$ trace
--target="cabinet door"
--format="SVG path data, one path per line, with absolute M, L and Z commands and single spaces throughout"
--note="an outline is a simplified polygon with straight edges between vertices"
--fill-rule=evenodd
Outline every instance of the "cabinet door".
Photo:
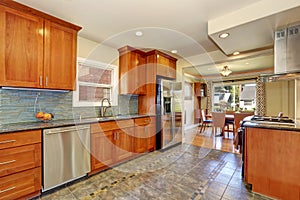
M 113 144 L 114 139 L 114 135 L 113 131 L 108 131 L 106 132 L 92 133 L 91 138 L 91 165 L 92 171 L 98 169 L 107 168 L 105 167 L 110 166 L 115 162 L 113 161 L 114 157 L 114 142 Z
M 156 147 L 156 129 L 155 118 L 153 122 L 154 123 L 148 124 L 150 125 L 146 127 L 147 140 L 147 151 L 154 151 Z
M 9 148 L 0 150 L 0 176 L 4 176 L 21 171 L 22 171 L 40 166 L 41 166 L 41 144 L 34 144 L 30 145 L 27 145 L 13 148 Z
M 147 148 L 148 138 L 146 134 L 146 126 L 136 126 L 135 129 L 134 146 L 134 152 L 137 153 L 142 153 L 147 152 Z
M 10 175 L 2 177 L 0 177 L 0 200 L 15 199 L 25 199 L 24 196 L 29 195 L 34 193 L 39 194 L 42 187 L 41 180 L 41 167 L 37 167 L 39 168 L 36 168 L 17 173 Z
M 176 61 L 174 61 L 162 55 L 157 54 L 157 73 L 158 75 L 174 79 L 176 78 Z
M 45 42 L 44 70 L 44 82 L 45 88 L 54 89 L 58 89 L 75 90 L 76 63 L 76 58 L 77 36 L 77 31 L 73 29 L 61 26 L 61 25 L 49 21 L 45 21 Z
M 115 130 L 115 145 L 116 143 L 115 152 L 115 157 L 117 162 L 123 160 L 130 158 L 132 156 L 133 144 L 133 140 L 134 128 L 132 127 L 128 128 L 124 128 L 121 130 Z
M 138 62 L 137 71 L 137 78 L 136 76 L 137 84 L 136 88 L 137 86 L 136 94 L 145 95 L 146 93 L 146 81 L 147 83 L 146 76 L 146 72 L 147 74 L 146 67 L 146 57 L 143 55 L 138 54 L 137 58 Z
M 28 87 L 41 87 L 42 85 L 39 78 L 42 78 L 43 72 L 43 19 L 35 16 L 29 15 L 24 13 L 0 6 L 0 56 L 0 85 L 3 86 Z

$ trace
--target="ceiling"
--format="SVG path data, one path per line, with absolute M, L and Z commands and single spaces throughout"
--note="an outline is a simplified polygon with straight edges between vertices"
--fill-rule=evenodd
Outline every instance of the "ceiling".
M 226 28 L 216 30 L 212 33 L 208 34 L 209 22 L 222 18 L 236 12 L 250 7 L 264 1 L 274 3 L 273 1 L 265 0 L 245 0 L 241 1 L 231 0 L 224 1 L 216 0 L 194 0 L 176 1 L 176 3 L 172 0 L 154 0 L 150 1 L 142 0 L 129 0 L 125 1 L 115 0 L 104 1 L 94 0 L 15 0 L 18 2 L 24 4 L 83 27 L 83 29 L 79 32 L 79 36 L 117 49 L 123 46 L 128 45 L 139 48 L 154 48 L 169 52 L 171 55 L 171 50 L 176 49 L 178 53 L 172 55 L 176 57 L 185 58 L 201 54 L 208 54 L 215 51 L 220 51 L 229 55 L 236 46 L 243 45 L 243 50 L 259 48 L 261 44 L 252 45 L 253 41 L 247 41 L 248 39 L 241 35 L 233 40 L 233 36 L 229 42 L 220 41 L 215 36 Z M 234 30 L 246 26 L 235 32 L 250 33 L 256 29 L 256 24 L 248 23 L 229 28 L 228 30 Z M 244 66 L 236 67 L 232 65 L 231 70 L 243 70 L 255 68 L 254 66 L 263 67 L 254 63 L 253 59 L 253 66 L 248 65 Z M 135 35 L 136 30 L 141 30 L 144 34 L 140 38 Z M 268 65 L 273 65 L 273 60 L 270 64 L 270 57 L 261 63 L 268 62 Z M 268 39 L 267 44 L 272 43 L 272 37 L 266 36 Z M 267 20 L 265 20 L 260 27 L 266 26 Z M 265 35 L 264 31 L 258 34 Z M 200 70 L 194 70 L 196 74 Z M 249 11 L 246 15 L 251 15 Z

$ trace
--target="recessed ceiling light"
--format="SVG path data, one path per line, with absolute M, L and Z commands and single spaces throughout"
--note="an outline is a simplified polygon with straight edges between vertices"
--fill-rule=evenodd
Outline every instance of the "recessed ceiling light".
M 174 49 L 175 50 L 171 50 L 171 53 L 176 54 L 178 51 Z
M 249 65 L 249 62 L 244 63 L 247 65 Z
M 143 32 L 141 31 L 136 31 L 135 34 L 137 36 L 142 36 L 143 34 Z
M 224 39 L 227 38 L 230 34 L 226 32 L 227 33 L 223 33 L 219 35 L 219 39 L 220 38 Z
M 237 51 L 232 53 L 234 54 L 232 55 L 239 55 L 241 53 Z

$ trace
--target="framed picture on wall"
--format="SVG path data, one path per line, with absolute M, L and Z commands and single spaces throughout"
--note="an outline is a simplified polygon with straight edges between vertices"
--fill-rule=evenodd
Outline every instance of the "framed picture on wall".
M 193 87 L 193 84 L 189 82 L 185 82 L 184 85 L 184 94 L 185 94 L 184 96 L 184 100 L 192 100 L 193 90 L 192 91 Z

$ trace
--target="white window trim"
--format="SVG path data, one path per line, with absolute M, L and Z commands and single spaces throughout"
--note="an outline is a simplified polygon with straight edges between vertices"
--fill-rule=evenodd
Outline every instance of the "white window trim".
M 99 102 L 80 102 L 79 99 L 79 85 L 92 86 L 106 86 L 111 87 L 111 85 L 101 84 L 96 84 L 83 82 L 79 82 L 78 79 L 78 68 L 79 64 L 83 64 L 91 67 L 95 67 L 107 69 L 111 69 L 113 70 L 112 81 L 112 89 L 111 100 L 112 98 L 111 105 L 113 106 L 117 106 L 118 104 L 118 66 L 105 63 L 101 62 L 78 57 L 77 56 L 76 75 L 76 89 L 73 93 L 73 107 L 84 107 L 101 106 L 101 101 Z M 104 105 L 106 106 L 109 104 L 105 100 Z

